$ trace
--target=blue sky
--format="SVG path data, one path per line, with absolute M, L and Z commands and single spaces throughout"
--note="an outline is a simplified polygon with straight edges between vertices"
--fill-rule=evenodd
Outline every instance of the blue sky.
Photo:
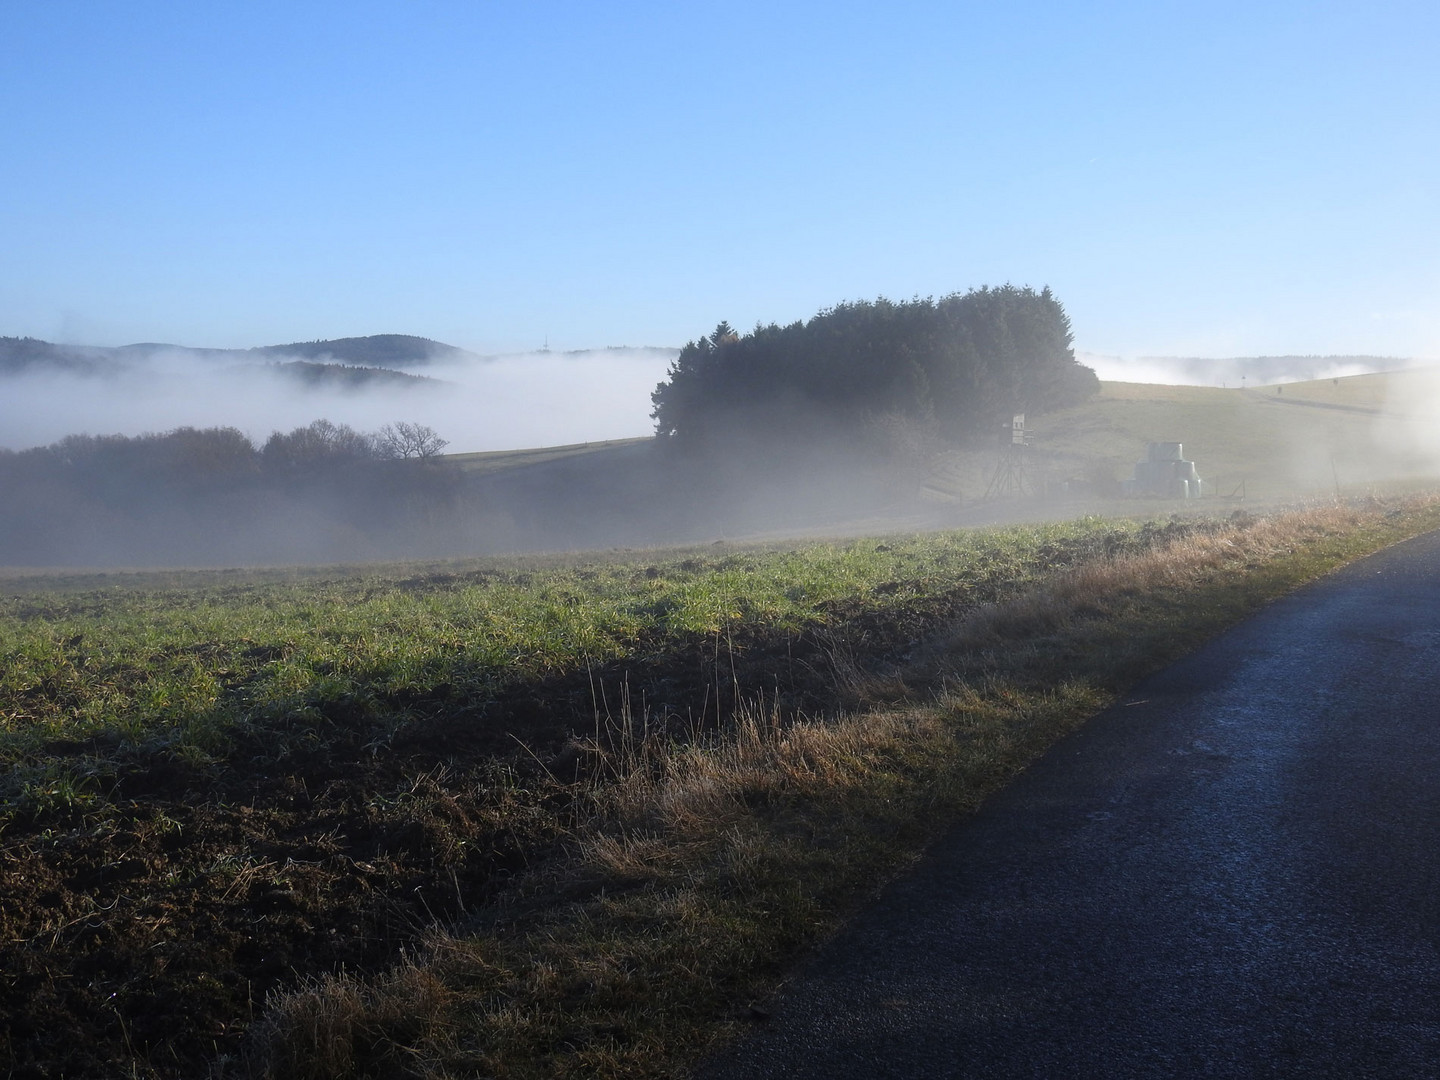
M 1429 3 L 631 3 L 117 3 L 57 1 L 0 7 L 0 333 L 97 344 L 155 341 L 233 347 L 383 332 L 414 333 L 485 351 L 613 345 L 679 345 L 718 323 L 790 322 L 845 299 L 939 295 L 985 284 L 1051 285 L 1070 313 L 1080 349 L 1127 356 L 1352 353 L 1440 357 L 1440 5 Z

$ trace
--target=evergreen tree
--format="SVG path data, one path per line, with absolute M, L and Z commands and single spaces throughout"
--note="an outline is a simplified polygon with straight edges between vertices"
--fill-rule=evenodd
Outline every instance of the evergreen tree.
M 836 305 L 799 324 L 759 326 L 741 337 L 724 321 L 710 335 L 688 343 L 652 395 L 658 434 L 692 446 L 704 446 L 714 434 L 740 429 L 753 433 L 758 426 L 783 442 L 786 431 L 804 432 L 807 412 L 826 423 L 854 424 L 882 415 L 935 424 L 942 433 L 958 439 L 988 428 L 995 417 L 1020 412 L 1038 413 L 1082 400 L 1099 389 L 1094 373 L 1074 360 L 1070 321 L 1051 291 L 1006 286 L 899 303 L 884 299 Z

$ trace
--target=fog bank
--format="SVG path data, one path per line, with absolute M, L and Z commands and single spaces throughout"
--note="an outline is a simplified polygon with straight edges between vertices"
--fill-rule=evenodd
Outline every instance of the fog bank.
M 1077 351 L 1077 360 L 1095 370 L 1101 380 L 1138 383 L 1224 387 L 1268 385 L 1408 369 L 1422 362 L 1409 358 L 1356 355 L 1307 356 L 1300 355 L 1218 358 L 1150 356 L 1128 357 Z
M 0 378 L 0 448 L 20 449 L 49 444 L 71 434 L 139 434 L 185 427 L 237 427 L 259 445 L 275 430 L 289 430 L 322 417 L 366 431 L 399 419 L 425 424 L 449 441 L 448 452 L 459 453 L 626 438 L 651 434 L 650 393 L 664 377 L 675 349 L 603 349 L 562 353 L 545 351 L 493 357 L 459 356 L 405 366 L 397 371 L 320 365 L 313 357 L 270 356 L 238 363 L 232 354 L 162 348 L 117 350 L 124 359 L 93 370 L 30 368 Z

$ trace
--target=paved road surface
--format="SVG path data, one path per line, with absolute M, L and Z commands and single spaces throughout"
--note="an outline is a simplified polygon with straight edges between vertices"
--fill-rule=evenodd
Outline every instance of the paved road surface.
M 1440 532 L 1379 553 L 1280 603 L 1152 679 L 1053 750 L 940 845 L 771 1002 L 772 1018 L 737 1048 L 700 1071 L 705 1080 L 770 1077 L 1440 1077 Z

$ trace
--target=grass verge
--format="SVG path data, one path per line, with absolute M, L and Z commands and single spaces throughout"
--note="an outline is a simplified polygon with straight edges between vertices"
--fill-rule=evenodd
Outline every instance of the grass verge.
M 526 791 L 530 806 L 564 806 L 561 843 L 485 902 L 445 924 L 431 924 L 399 963 L 373 975 L 330 974 L 273 994 L 242 1053 L 217 1065 L 226 1076 L 681 1076 L 705 1049 L 741 1030 L 790 962 L 827 935 L 942 828 L 972 809 L 1054 741 L 1130 685 L 1271 600 L 1358 556 L 1440 525 L 1440 500 L 1419 497 L 1400 504 L 1314 507 L 1257 519 L 1243 514 L 1223 522 L 1193 522 L 1143 550 L 1101 554 L 1033 579 L 1025 589 L 975 607 L 899 664 L 849 668 L 848 712 L 806 718 L 752 692 L 719 728 L 648 728 L 642 711 L 626 708 L 571 752 L 586 764 L 571 781 L 549 774 Z
M 705 741 L 759 692 L 785 722 L 861 705 L 874 672 L 892 669 L 959 615 L 1104 553 L 1140 552 L 1172 540 L 1185 523 L 1091 518 L 1056 524 L 794 544 L 294 571 L 130 573 L 0 578 L 0 1063 L 10 1075 L 193 1077 L 235 1051 L 266 1000 L 316 976 L 384 972 L 432 926 L 456 926 L 564 861 L 596 810 L 588 787 L 614 776 L 635 746 Z M 564 904 L 608 887 L 604 877 L 559 875 Z M 360 1035 L 326 1041 L 332 1047 L 371 1045 Z M 380 1004 L 369 988 L 352 1000 Z M 544 906 L 538 885 L 526 903 Z

